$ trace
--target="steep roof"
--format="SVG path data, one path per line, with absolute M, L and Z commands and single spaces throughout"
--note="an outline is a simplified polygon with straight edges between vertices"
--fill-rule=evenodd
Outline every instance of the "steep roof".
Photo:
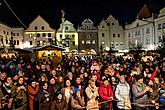
M 88 18 L 87 18 L 81 23 L 85 23 L 86 25 L 86 23 L 93 24 L 93 22 Z
M 140 19 L 152 17 L 152 14 L 155 13 L 153 9 L 151 8 L 152 7 L 147 4 L 145 4 L 142 8 L 137 15 L 138 18 Z

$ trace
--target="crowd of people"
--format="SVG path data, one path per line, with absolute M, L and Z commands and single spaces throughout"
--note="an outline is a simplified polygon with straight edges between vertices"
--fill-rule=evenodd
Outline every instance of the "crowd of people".
M 146 110 L 165 109 L 165 85 L 164 81 L 165 75 L 165 58 L 162 58 L 155 56 L 152 60 L 148 58 L 146 62 L 140 59 L 128 58 L 124 59 L 122 56 L 106 55 L 97 55 L 95 56 L 82 56 L 70 57 L 64 56 L 62 62 L 56 65 L 54 63 L 50 58 L 46 59 L 34 59 L 30 61 L 26 61 L 20 57 L 17 58 L 13 56 L 11 58 L 7 57 L 0 57 L 0 109 L 5 110 L 132 110 Z

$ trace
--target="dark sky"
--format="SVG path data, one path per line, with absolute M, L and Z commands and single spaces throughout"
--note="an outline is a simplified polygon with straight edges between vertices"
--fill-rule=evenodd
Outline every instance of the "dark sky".
M 104 18 L 105 20 L 109 15 L 110 13 L 116 18 L 118 19 L 120 23 L 124 24 L 126 22 L 130 22 L 134 20 L 137 14 L 144 4 L 146 3 L 152 6 L 155 11 L 159 10 L 163 7 L 165 6 L 165 0 L 6 0 L 11 7 L 14 11 L 27 26 L 37 15 L 41 15 L 46 21 L 48 21 L 51 26 L 55 28 L 58 28 L 61 21 L 61 13 L 60 9 L 64 9 L 66 13 L 66 18 L 77 26 L 77 25 L 81 25 L 81 22 L 86 18 L 91 18 L 91 20 L 96 24 L 94 25 L 98 25 L 100 21 Z M 7 7 L 4 2 L 3 0 L 0 0 L 1 5 L 0 6 L 0 21 L 2 21 L 8 24 L 13 26 L 17 25 L 21 25 L 11 12 Z

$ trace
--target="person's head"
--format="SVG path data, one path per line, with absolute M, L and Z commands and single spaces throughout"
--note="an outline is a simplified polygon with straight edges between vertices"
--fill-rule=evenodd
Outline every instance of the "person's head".
M 158 84 L 159 84 L 160 80 L 159 82 L 159 78 L 155 77 L 154 80 L 155 83 Z
M 135 77 L 136 81 L 140 84 L 144 83 L 143 82 L 143 78 L 144 78 L 142 74 L 137 74 Z
M 93 80 L 89 80 L 89 84 L 93 89 L 96 85 L 95 84 L 95 81 Z
M 56 76 L 56 70 L 52 70 L 51 74 L 53 75 L 51 76 Z
M 46 67 L 45 64 L 42 64 L 41 67 L 42 70 L 45 70 Z
M 1 73 L 0 76 L 0 80 L 3 81 L 6 79 L 7 75 L 6 73 Z
M 71 85 L 71 84 L 70 80 L 66 80 L 65 84 L 66 82 L 66 87 L 70 87 Z
M 62 100 L 63 96 L 61 92 L 59 94 L 58 92 L 57 98 L 58 100 Z
M 22 67 L 21 63 L 18 63 L 17 67 L 18 65 L 18 68 L 20 68 Z
M 14 67 L 12 63 L 11 63 L 9 67 L 11 69 L 15 68 Z
M 58 83 L 62 83 L 64 81 L 62 76 L 59 76 L 58 79 Z
M 120 76 L 120 81 L 121 83 L 125 83 L 126 81 L 125 80 L 125 76 L 123 75 Z
M 71 79 L 73 78 L 73 76 L 72 72 L 68 72 L 68 78 Z
M 145 72 L 148 73 L 149 73 L 149 69 L 147 68 L 145 68 Z
M 3 69 L 5 69 L 5 64 L 2 64 L 1 67 Z
M 48 83 L 47 82 L 43 82 L 42 84 L 42 88 L 43 90 L 47 90 L 48 88 Z
M 84 74 L 80 74 L 79 76 L 81 79 L 82 81 L 84 78 Z
M 108 78 L 107 80 L 106 78 L 103 80 L 103 84 L 106 86 L 110 85 L 109 84 Z
M 148 83 L 149 86 L 153 86 L 153 81 L 151 80 L 149 80 Z
M 54 77 L 52 77 L 49 82 L 50 82 L 51 85 L 53 85 L 57 82 L 56 81 Z
M 40 81 L 45 82 L 43 81 L 47 81 L 47 76 L 45 74 L 41 74 L 40 79 Z
M 76 78 L 76 83 L 79 84 L 81 84 L 81 78 L 79 77 Z
M 31 81 L 31 85 L 34 89 L 36 86 L 36 81 L 32 80 L 34 81 Z
M 40 65 L 37 64 L 36 67 L 36 69 L 40 70 Z
M 6 83 L 8 83 L 10 85 L 14 84 L 13 83 L 12 78 L 8 76 L 6 79 Z
M 22 85 L 24 82 L 24 78 L 23 77 L 19 77 L 18 80 L 18 84 Z
M 91 78 L 91 80 L 96 81 L 97 79 L 97 75 L 93 74 Z

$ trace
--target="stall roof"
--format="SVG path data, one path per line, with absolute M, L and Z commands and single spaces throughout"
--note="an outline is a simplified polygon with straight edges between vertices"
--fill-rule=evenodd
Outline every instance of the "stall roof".
M 65 48 L 54 45 L 48 45 L 46 46 L 45 46 L 33 48 L 34 51 L 39 50 L 50 49 L 48 48 L 52 49 L 52 48 L 60 50 L 65 50 Z

